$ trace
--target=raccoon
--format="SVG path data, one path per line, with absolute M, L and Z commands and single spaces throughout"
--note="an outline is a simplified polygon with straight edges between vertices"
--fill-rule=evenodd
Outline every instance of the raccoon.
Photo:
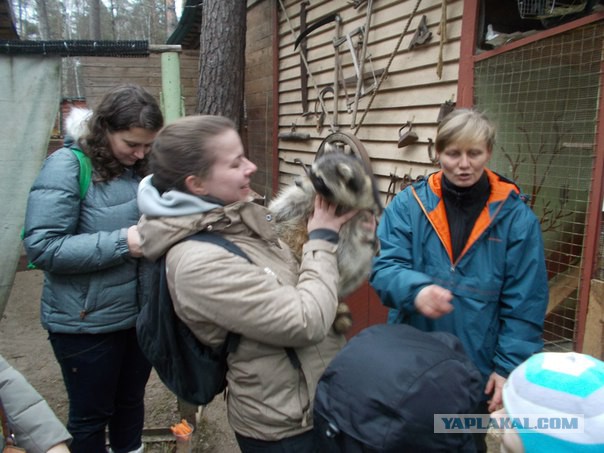
M 268 207 L 272 214 L 280 238 L 290 246 L 297 258 L 301 260 L 302 246 L 308 239 L 307 222 L 314 206 L 314 198 L 317 193 L 336 205 L 339 212 L 346 212 L 352 209 L 357 209 L 361 211 L 341 228 L 337 256 L 340 277 L 337 296 L 341 299 L 356 290 L 369 275 L 372 259 L 378 251 L 378 242 L 375 232 L 363 227 L 363 223 L 371 220 L 370 215 L 378 217 L 383 209 L 373 174 L 364 165 L 361 160 L 352 155 L 339 152 L 327 152 L 315 160 L 309 168 L 305 167 L 305 175 L 296 179 L 295 183 L 285 188 L 270 202 Z M 352 325 L 350 311 L 345 303 L 339 303 L 334 329 L 340 333 L 345 333 Z

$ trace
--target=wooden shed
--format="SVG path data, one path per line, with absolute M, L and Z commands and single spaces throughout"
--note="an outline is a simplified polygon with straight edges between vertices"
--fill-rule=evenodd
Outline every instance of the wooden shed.
M 252 188 L 268 198 L 302 172 L 295 158 L 310 164 L 322 142 L 349 137 L 359 140 L 369 157 L 385 204 L 406 185 L 436 170 L 432 147 L 438 120 L 451 105 L 476 108 L 487 113 L 498 125 L 498 138 L 490 168 L 516 181 L 528 196 L 530 205 L 542 222 L 550 284 L 550 302 L 545 329 L 547 347 L 554 350 L 579 350 L 602 356 L 602 283 L 604 279 L 601 228 L 604 171 L 602 48 L 604 33 L 604 14 L 601 1 L 440 0 L 247 0 L 248 10 L 245 85 L 245 117 L 243 133 L 249 156 L 259 167 Z M 82 57 L 77 62 L 84 76 L 86 96 L 90 101 L 115 80 L 133 80 L 159 94 L 159 67 L 153 56 L 143 59 L 113 60 Z M 194 111 L 197 89 L 199 31 L 202 1 L 187 0 L 179 28 L 168 43 L 182 45 L 181 68 L 186 114 Z M 355 320 L 354 333 L 370 324 L 384 321 L 386 311 L 366 284 L 349 299 Z M 413 140 L 400 140 L 411 130 Z
M 246 70 L 246 100 L 248 111 L 248 133 L 265 139 L 262 143 L 272 159 L 273 193 L 303 171 L 293 160 L 311 163 L 321 143 L 335 133 L 358 137 L 369 155 L 385 203 L 408 183 L 436 170 L 431 148 L 439 118 L 451 105 L 474 107 L 487 113 L 498 125 L 498 139 L 491 168 L 515 180 L 529 197 L 529 204 L 542 222 L 550 284 L 550 302 L 545 329 L 546 345 L 553 350 L 577 350 L 602 355 L 602 338 L 601 321 L 601 299 L 590 297 L 591 283 L 603 278 L 600 233 L 604 152 L 602 141 L 602 49 L 604 26 L 601 2 L 592 1 L 442 0 L 333 0 L 248 1 L 248 66 Z M 356 330 L 384 319 L 384 312 L 372 291 L 365 286 L 349 301 L 354 308 Z M 401 147 L 400 138 L 412 128 L 418 139 Z M 258 30 L 271 35 L 259 49 Z M 262 55 L 262 77 L 253 71 Z M 364 95 L 355 98 L 359 86 Z M 266 187 L 267 177 L 257 182 Z M 272 75 L 267 73 L 272 61 Z

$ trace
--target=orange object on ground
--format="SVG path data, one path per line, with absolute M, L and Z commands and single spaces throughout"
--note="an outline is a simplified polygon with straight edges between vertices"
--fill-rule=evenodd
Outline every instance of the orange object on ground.
M 178 423 L 171 426 L 171 430 L 174 435 L 177 436 L 185 437 L 189 435 L 193 432 L 193 429 L 191 425 L 184 419 L 183 419 Z

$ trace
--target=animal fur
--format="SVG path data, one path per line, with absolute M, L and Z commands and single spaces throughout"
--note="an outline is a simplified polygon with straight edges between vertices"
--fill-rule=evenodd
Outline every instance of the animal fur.
M 91 110 L 85 108 L 73 107 L 69 113 L 65 120 L 65 128 L 67 133 L 75 143 L 88 132 L 88 120 L 92 114 Z
M 296 256 L 300 261 L 304 242 L 308 241 L 307 223 L 314 206 L 314 198 L 317 193 L 338 206 L 340 213 L 356 209 L 361 211 L 341 228 L 337 255 L 338 267 L 340 275 L 338 295 L 341 299 L 353 292 L 368 278 L 373 258 L 377 252 L 378 242 L 375 233 L 364 228 L 362 224 L 370 220 L 371 215 L 380 216 L 382 208 L 373 175 L 357 157 L 340 152 L 327 152 L 316 160 L 309 169 L 305 169 L 307 174 L 296 179 L 295 183 L 283 189 L 268 205 L 276 224 L 276 228 L 281 239 L 290 246 Z M 341 333 L 346 332 L 352 325 L 350 311 L 345 303 L 340 302 L 334 326 L 335 330 Z

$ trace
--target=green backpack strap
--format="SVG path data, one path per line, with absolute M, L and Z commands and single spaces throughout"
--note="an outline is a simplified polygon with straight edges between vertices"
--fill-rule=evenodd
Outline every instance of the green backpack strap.
M 71 151 L 74 153 L 78 160 L 80 165 L 79 183 L 80 187 L 80 199 L 84 199 L 86 195 L 91 182 L 92 174 L 92 164 L 90 158 L 81 150 L 72 146 Z
M 80 196 L 80 200 L 84 199 L 87 193 L 92 177 L 92 164 L 90 158 L 81 150 L 72 146 L 71 150 L 77 158 L 79 163 L 80 171 L 79 176 Z M 28 261 L 27 268 L 30 269 L 36 269 L 36 266 L 32 263 Z M 20 236 L 21 240 L 25 239 L 24 238 L 25 230 L 23 226 Z

